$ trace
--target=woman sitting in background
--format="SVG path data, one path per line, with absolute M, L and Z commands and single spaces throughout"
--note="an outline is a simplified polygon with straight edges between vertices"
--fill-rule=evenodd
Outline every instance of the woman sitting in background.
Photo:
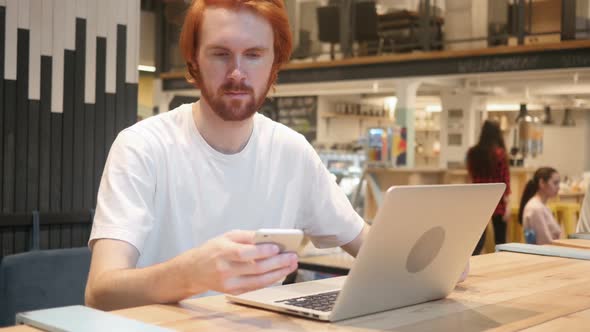
M 560 182 L 560 178 L 559 174 L 555 169 L 548 167 L 542 167 L 537 170 L 532 179 L 528 182 L 521 198 L 519 214 L 519 221 L 523 226 L 525 233 L 533 230 L 536 240 L 536 244 L 549 244 L 554 240 L 559 238 L 561 234 L 561 228 L 555 219 L 551 211 L 546 204 L 548 199 L 554 197 L 558 194 Z

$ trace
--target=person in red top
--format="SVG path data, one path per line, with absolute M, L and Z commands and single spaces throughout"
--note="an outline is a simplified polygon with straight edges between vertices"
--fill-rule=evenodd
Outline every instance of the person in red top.
M 508 220 L 510 208 L 507 205 L 510 192 L 510 176 L 508 164 L 508 158 L 503 137 L 498 124 L 492 121 L 486 120 L 482 127 L 479 142 L 474 146 L 470 148 L 467 154 L 467 167 L 470 178 L 473 183 L 497 183 L 502 182 L 506 184 L 506 189 L 504 195 L 500 200 L 492 216 L 495 238 L 495 244 L 506 243 L 506 221 Z M 476 255 L 480 253 L 485 241 L 486 232 L 484 231 L 475 249 L 473 254 Z

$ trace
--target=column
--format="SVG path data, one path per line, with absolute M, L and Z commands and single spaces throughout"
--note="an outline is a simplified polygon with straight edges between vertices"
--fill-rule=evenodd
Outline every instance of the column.
M 395 92 L 396 90 L 397 103 L 395 111 L 395 117 L 396 123 L 401 127 L 406 127 L 406 140 L 407 144 L 406 157 L 406 166 L 410 168 L 414 167 L 415 161 L 415 114 L 416 96 L 417 90 L 421 82 L 416 80 L 401 80 L 396 83 Z
M 440 141 L 441 140 L 440 168 L 457 167 L 464 167 L 467 150 L 472 146 L 476 144 L 479 138 L 479 134 L 482 120 L 486 116 L 485 111 L 485 98 L 477 96 L 470 92 L 466 91 L 454 91 L 449 90 L 441 92 L 441 102 L 442 110 L 440 119 L 441 123 Z

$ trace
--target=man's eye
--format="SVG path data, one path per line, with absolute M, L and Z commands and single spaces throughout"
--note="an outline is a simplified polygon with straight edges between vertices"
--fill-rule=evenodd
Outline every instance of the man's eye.
M 213 55 L 217 57 L 221 57 L 226 56 L 229 54 L 226 52 L 214 52 Z

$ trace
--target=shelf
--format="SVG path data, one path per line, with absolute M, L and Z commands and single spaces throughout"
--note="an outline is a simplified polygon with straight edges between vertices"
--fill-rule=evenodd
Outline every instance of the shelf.
M 424 129 L 420 128 L 422 129 L 415 129 L 415 132 L 440 132 L 440 129 Z
M 361 115 L 345 114 L 341 114 L 330 112 L 325 112 L 320 114 L 320 117 L 324 119 L 340 118 L 344 118 L 362 120 L 375 120 L 382 121 L 395 122 L 395 120 L 385 116 L 375 116 Z
M 439 158 L 439 155 L 435 154 L 415 154 L 416 157 L 419 157 L 427 159 L 434 159 Z

